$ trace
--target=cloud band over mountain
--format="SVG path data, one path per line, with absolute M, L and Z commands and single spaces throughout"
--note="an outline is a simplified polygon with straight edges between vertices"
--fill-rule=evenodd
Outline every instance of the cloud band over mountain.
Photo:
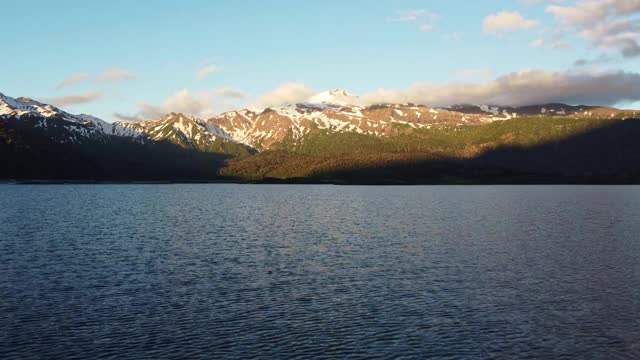
M 369 105 L 385 103 L 411 103 L 435 106 L 448 106 L 461 103 L 488 104 L 507 106 L 518 106 L 558 102 L 574 104 L 614 105 L 630 101 L 640 101 L 640 74 L 625 71 L 596 73 L 558 72 L 539 70 L 525 70 L 504 75 L 488 81 L 469 83 L 460 82 L 444 83 L 421 82 L 404 89 L 381 89 L 361 95 L 355 100 L 358 105 Z M 307 101 L 317 92 L 300 83 L 287 83 L 260 97 L 256 103 L 266 106 L 278 106 Z
M 420 82 L 403 89 L 381 89 L 342 101 L 363 106 L 390 103 L 404 104 L 411 103 L 439 107 L 446 107 L 457 104 L 486 104 L 502 106 L 521 106 L 551 103 L 563 103 L 575 105 L 585 104 L 590 105 L 613 106 L 640 100 L 640 74 L 633 72 L 577 72 L 573 71 L 559 72 L 540 70 L 526 70 L 502 75 L 490 80 L 471 82 L 460 81 L 444 83 Z M 228 105 L 224 110 L 219 107 L 220 99 L 224 97 L 238 101 L 246 100 L 245 104 L 237 102 L 237 107 L 261 108 L 286 106 L 297 103 L 314 102 L 313 97 L 320 92 L 300 82 L 287 82 L 268 92 L 250 100 L 241 90 L 230 88 L 224 88 L 198 92 L 194 92 L 184 89 L 167 98 L 159 105 L 144 103 L 139 104 L 138 115 L 114 114 L 118 118 L 124 120 L 154 118 L 172 111 L 181 112 L 205 118 L 229 109 Z
M 426 83 L 418 83 L 406 89 L 400 90 L 391 90 L 381 89 L 359 97 L 363 104 L 390 103 L 405 103 L 409 102 L 435 106 L 446 106 L 463 103 L 488 104 L 507 106 L 518 106 L 556 102 L 575 104 L 615 105 L 623 102 L 640 100 L 640 74 L 632 72 L 576 73 L 570 72 L 556 72 L 541 70 L 527 70 L 508 74 L 490 81 L 479 83 L 448 83 L 444 84 Z

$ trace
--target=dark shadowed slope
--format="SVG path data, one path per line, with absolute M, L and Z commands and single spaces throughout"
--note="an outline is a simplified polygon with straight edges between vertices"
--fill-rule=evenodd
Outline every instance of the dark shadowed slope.
M 69 134 L 63 125 L 55 129 L 55 122 L 50 123 L 46 133 L 40 129 L 31 125 L 27 118 L 19 122 L 0 118 L 0 179 L 20 180 L 25 179 L 101 181 L 206 181 L 219 179 L 218 171 L 225 161 L 230 155 L 220 153 L 198 152 L 168 141 L 150 142 L 141 142 L 131 138 L 115 136 L 108 136 L 77 142 L 58 142 L 51 131 L 59 131 L 62 138 L 67 138 Z
M 419 150 L 409 140 L 405 144 L 405 152 L 396 144 L 384 143 L 378 147 L 384 150 L 377 153 L 365 151 L 360 153 L 358 145 L 351 146 L 352 152 L 347 152 L 348 145 L 339 151 L 340 155 L 321 156 L 309 151 L 278 151 L 263 153 L 253 157 L 231 162 L 225 173 L 256 181 L 281 182 L 323 182 L 349 184 L 431 184 L 464 183 L 640 183 L 640 124 L 640 120 L 617 120 L 578 124 L 580 129 L 567 130 L 559 128 L 560 124 L 545 122 L 542 127 L 534 124 L 534 130 L 518 134 L 511 129 L 505 133 L 495 133 L 496 141 L 480 146 L 472 140 L 481 135 L 464 136 L 459 145 L 454 138 L 433 140 L 431 147 Z M 556 131 L 556 136 L 541 130 Z M 367 149 L 370 144 L 362 143 L 361 148 Z M 508 139 L 501 143 L 500 138 Z M 527 120 L 544 122 L 546 120 Z

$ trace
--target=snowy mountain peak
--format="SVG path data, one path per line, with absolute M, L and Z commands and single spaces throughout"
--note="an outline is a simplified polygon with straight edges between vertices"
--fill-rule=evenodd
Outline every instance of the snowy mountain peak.
M 181 113 L 171 112 L 167 114 L 161 117 L 161 120 L 177 120 L 181 118 L 191 118 Z
M 218 138 L 226 142 L 239 143 L 236 140 L 219 127 L 200 118 L 193 116 L 186 115 L 182 113 L 171 112 L 155 120 L 131 121 L 121 121 L 113 123 L 113 129 L 112 134 L 120 136 L 125 136 L 141 138 L 147 138 L 153 141 L 167 141 L 187 147 L 195 149 L 204 149 L 208 147 L 213 146 Z
M 342 89 L 334 89 L 319 93 L 310 98 L 309 103 L 344 106 L 349 105 L 354 105 L 358 97 L 347 91 Z
M 50 119 L 60 119 L 67 122 L 88 126 L 90 130 L 77 130 L 84 134 L 92 134 L 96 132 L 111 132 L 111 124 L 93 116 L 83 114 L 79 115 L 74 115 L 66 112 L 50 104 L 45 104 L 28 97 L 23 97 L 13 98 L 0 93 L 0 117 L 14 117 L 19 119 L 24 116 L 36 118 Z M 70 127 L 75 129 L 75 126 Z
M 181 122 L 188 123 L 193 122 L 197 123 L 204 122 L 204 120 L 195 116 L 187 115 L 183 113 L 181 113 L 171 112 L 159 118 L 159 121 L 172 122 Z
M 27 97 L 22 97 L 14 98 L 1 94 L 0 95 L 0 116 L 6 115 L 7 116 L 16 116 L 18 117 L 26 115 L 49 118 L 58 115 L 69 121 L 75 121 L 73 115 L 67 113 L 51 105 L 42 103 Z

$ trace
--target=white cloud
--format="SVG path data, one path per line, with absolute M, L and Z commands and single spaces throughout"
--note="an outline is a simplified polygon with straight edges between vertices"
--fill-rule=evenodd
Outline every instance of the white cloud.
M 572 104 L 603 105 L 614 105 L 625 102 L 640 100 L 640 73 L 622 72 L 571 71 L 559 72 L 540 70 L 527 70 L 515 72 L 494 78 L 488 69 L 466 69 L 457 74 L 461 81 L 448 83 L 418 83 L 406 89 L 381 89 L 359 96 L 357 101 L 359 105 L 368 105 L 388 103 L 412 103 L 433 106 L 447 106 L 464 103 L 477 104 L 489 104 L 507 106 L 519 106 L 557 102 Z M 263 107 L 274 106 L 281 106 L 309 101 L 316 92 L 300 83 L 288 83 L 277 88 L 258 99 L 257 103 Z
M 121 120 L 132 120 L 155 119 L 159 118 L 171 112 L 181 113 L 202 118 L 212 117 L 216 114 L 215 110 L 221 108 L 228 109 L 234 105 L 224 102 L 223 99 L 243 99 L 247 97 L 239 90 L 231 88 L 220 88 L 196 92 L 193 92 L 187 89 L 183 89 L 165 99 L 159 105 L 147 103 L 142 103 L 138 104 L 139 111 L 133 115 L 118 113 L 112 114 L 117 118 Z
M 213 94 L 217 96 L 229 98 L 243 99 L 247 96 L 240 90 L 233 88 L 219 88 L 221 89 L 217 89 L 213 90 Z
M 140 112 L 138 117 L 145 119 L 155 119 L 163 116 L 171 112 L 181 113 L 194 116 L 205 117 L 215 115 L 212 107 L 213 99 L 212 91 L 196 92 L 192 92 L 187 89 L 182 89 L 175 94 L 165 99 L 161 105 L 154 105 L 146 103 L 139 104 Z
M 224 67 L 216 65 L 208 65 L 199 69 L 196 74 L 196 78 L 199 80 L 204 80 L 209 74 L 223 71 Z
M 598 0 L 594 1 L 590 0 L 582 1 L 578 0 L 574 6 L 563 6 L 551 5 L 547 7 L 547 11 L 553 14 L 560 21 L 566 24 L 575 25 L 591 25 L 607 17 L 609 12 L 610 2 L 609 0 Z
M 123 121 L 140 121 L 145 119 L 139 116 L 141 115 L 128 115 L 123 113 L 115 112 L 111 115 L 117 119 Z
M 483 31 L 489 33 L 498 33 L 532 28 L 538 25 L 538 21 L 524 18 L 519 12 L 515 11 L 511 12 L 507 11 L 504 11 L 486 16 L 483 22 Z
M 402 90 L 393 90 L 381 89 L 359 97 L 363 105 L 386 103 L 413 103 L 434 106 L 446 106 L 463 103 L 480 104 L 491 104 L 507 106 L 517 106 L 555 102 L 562 102 L 572 104 L 614 105 L 621 102 L 640 100 L 640 74 L 627 72 L 590 73 L 586 72 L 553 72 L 541 70 L 526 70 L 505 75 L 492 80 L 480 83 L 447 83 L 443 84 L 427 83 L 419 83 Z
M 96 100 L 103 96 L 103 92 L 86 92 L 79 94 L 62 96 L 45 99 L 42 101 L 45 103 L 49 103 L 59 107 L 88 103 Z
M 588 41 L 596 48 L 615 50 L 625 57 L 633 57 L 640 56 L 640 20 L 637 16 L 640 12 L 640 0 L 576 0 L 573 6 L 565 6 L 551 5 L 547 7 L 547 11 L 553 14 L 559 24 L 576 29 L 582 37 Z
M 124 70 L 116 68 L 112 68 L 107 70 L 93 78 L 94 81 L 101 82 L 107 81 L 126 80 L 131 80 L 136 78 L 134 74 Z M 88 73 L 78 73 L 70 76 L 57 85 L 58 90 L 63 88 L 67 86 L 75 84 L 93 76 Z
M 78 73 L 70 76 L 57 85 L 56 89 L 61 89 L 67 86 L 77 83 L 90 77 L 90 73 Z
M 391 17 L 386 20 L 392 22 L 413 22 L 425 19 L 434 19 L 437 15 L 437 14 L 427 9 L 415 9 L 417 10 L 399 11 L 395 17 Z
M 466 69 L 454 74 L 458 81 L 447 83 L 434 83 L 426 82 L 418 83 L 405 89 L 381 89 L 359 96 L 356 101 L 360 105 L 369 105 L 387 103 L 412 103 L 433 106 L 448 106 L 461 103 L 518 106 L 556 102 L 572 104 L 603 105 L 614 105 L 626 102 L 640 101 L 640 73 L 619 71 L 615 72 L 599 72 L 583 66 L 573 71 L 558 72 L 541 70 L 527 70 L 515 72 L 494 78 L 489 69 Z M 241 99 L 246 98 L 241 91 L 231 88 L 220 88 L 199 92 L 192 92 L 187 89 L 183 89 L 163 101 L 160 105 L 140 104 L 138 114 L 132 116 L 120 114 L 113 115 L 121 119 L 148 119 L 160 117 L 169 112 L 179 112 L 204 118 L 215 115 L 214 110 L 234 108 L 234 104 L 228 103 L 224 99 Z M 301 83 L 292 82 L 281 85 L 256 99 L 251 107 L 276 107 L 309 101 L 318 92 Z
M 438 16 L 437 14 L 427 9 L 417 9 L 415 10 L 401 11 L 394 17 L 387 18 L 387 22 L 409 22 L 418 23 L 418 30 L 425 32 L 433 30 L 433 22 Z
M 317 93 L 318 92 L 307 87 L 301 83 L 290 82 L 283 84 L 266 94 L 259 97 L 254 105 L 257 107 L 266 107 L 273 106 L 275 107 L 304 102 Z
M 447 41 L 457 41 L 455 42 L 462 40 L 464 34 L 461 32 L 451 32 L 453 33 L 448 33 L 443 35 L 442 38 Z
M 425 32 L 433 30 L 433 25 L 428 24 L 424 24 L 419 26 L 419 30 Z
M 542 39 L 538 39 L 536 40 L 535 40 L 530 43 L 530 47 L 540 48 L 561 49 L 567 49 L 571 47 L 568 43 L 564 41 L 559 39 L 551 40 Z
M 526 5 L 535 5 L 545 3 L 562 3 L 566 0 L 520 0 L 520 2 Z
M 136 78 L 136 76 L 128 71 L 117 68 L 113 68 L 107 70 L 100 74 L 96 76 L 95 80 L 100 82 L 109 81 L 128 80 L 132 80 Z

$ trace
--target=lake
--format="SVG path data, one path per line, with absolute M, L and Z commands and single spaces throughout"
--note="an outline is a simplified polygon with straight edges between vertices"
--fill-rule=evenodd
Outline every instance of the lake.
M 640 186 L 423 186 L 391 187 L 201 184 L 169 185 L 4 185 L 0 190 L 0 358 L 211 358 L 440 358 L 640 358 Z

